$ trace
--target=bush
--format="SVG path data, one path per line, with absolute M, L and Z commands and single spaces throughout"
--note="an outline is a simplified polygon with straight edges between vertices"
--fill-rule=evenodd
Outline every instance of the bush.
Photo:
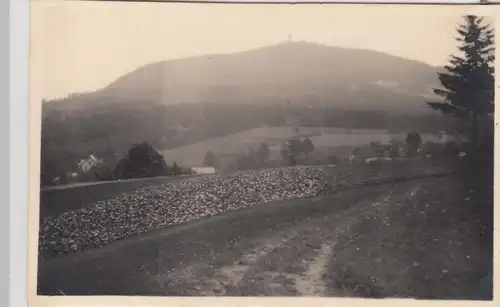
M 420 147 L 422 142 L 422 138 L 418 132 L 409 132 L 406 138 L 407 150 L 407 155 L 409 156 L 413 156 L 417 154 L 418 150 Z
M 100 166 L 94 170 L 94 175 L 97 180 L 102 181 L 111 181 L 115 179 L 112 169 L 106 166 Z
M 174 163 L 171 170 L 172 175 L 180 175 L 182 174 L 182 170 L 175 161 Z

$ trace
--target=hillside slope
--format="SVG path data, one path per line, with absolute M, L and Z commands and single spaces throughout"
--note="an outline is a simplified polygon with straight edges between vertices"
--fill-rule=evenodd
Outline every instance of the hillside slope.
M 326 104 L 338 106 L 385 108 L 417 106 L 422 109 L 423 96 L 432 96 L 432 90 L 438 83 L 435 67 L 422 63 L 374 51 L 342 48 L 303 42 L 288 42 L 244 52 L 229 54 L 207 55 L 191 58 L 172 60 L 148 64 L 119 78 L 104 88 L 94 93 L 83 94 L 69 98 L 64 101 L 88 105 L 127 101 L 169 104 L 204 102 L 232 103 L 236 104 L 259 103 L 271 103 Z
M 425 104 L 425 98 L 438 83 L 436 68 L 426 64 L 373 51 L 341 48 L 301 42 L 297 43 L 284 43 L 239 53 L 220 55 L 208 55 L 148 64 L 129 73 L 96 92 L 71 95 L 67 98 L 44 103 L 42 130 L 42 172 L 48 181 L 64 172 L 73 171 L 78 160 L 93 154 L 102 157 L 112 166 L 133 143 L 145 141 L 158 148 L 169 149 L 264 126 L 285 126 L 289 125 L 345 127 L 367 129 L 420 130 L 444 130 L 442 118 L 430 117 L 433 111 Z

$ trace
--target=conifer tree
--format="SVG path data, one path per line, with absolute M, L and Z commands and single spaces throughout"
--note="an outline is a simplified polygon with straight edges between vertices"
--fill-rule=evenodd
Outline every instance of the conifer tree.
M 470 139 L 474 148 L 477 142 L 478 119 L 481 115 L 493 113 L 494 107 L 493 103 L 494 81 L 494 30 L 490 25 L 485 23 L 483 17 L 468 15 L 464 17 L 464 22 L 457 29 L 459 35 L 456 39 L 459 43 L 459 55 L 452 55 L 444 73 L 439 73 L 439 79 L 443 88 L 433 90 L 435 94 L 444 98 L 444 102 L 428 102 L 429 106 L 446 114 L 466 119 L 470 125 Z
M 181 169 L 175 161 L 172 167 L 172 175 L 180 175 L 182 171 Z

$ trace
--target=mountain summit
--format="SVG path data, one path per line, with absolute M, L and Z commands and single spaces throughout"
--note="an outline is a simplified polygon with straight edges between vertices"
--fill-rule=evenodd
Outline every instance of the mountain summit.
M 238 53 L 207 55 L 152 63 L 139 68 L 123 76 L 99 91 L 81 95 L 79 100 L 92 100 L 96 103 L 101 100 L 151 102 L 171 104 L 199 102 L 206 103 L 214 102 L 235 104 L 242 103 L 271 103 L 326 104 L 338 106 L 379 107 L 403 107 L 417 104 L 424 107 L 424 97 L 432 95 L 431 89 L 437 85 L 437 68 L 427 64 L 374 51 L 327 46 L 304 42 L 287 42 Z

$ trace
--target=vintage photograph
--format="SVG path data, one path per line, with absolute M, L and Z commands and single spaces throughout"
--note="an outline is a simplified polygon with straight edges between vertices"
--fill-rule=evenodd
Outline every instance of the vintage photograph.
M 41 91 L 40 149 L 39 182 L 37 245 L 36 293 L 41 296 L 120 296 L 197 297 L 202 296 L 400 298 L 489 301 L 493 299 L 493 207 L 495 18 L 474 6 L 315 4 L 226 4 L 57 1 L 32 3 L 32 56 L 36 58 Z

